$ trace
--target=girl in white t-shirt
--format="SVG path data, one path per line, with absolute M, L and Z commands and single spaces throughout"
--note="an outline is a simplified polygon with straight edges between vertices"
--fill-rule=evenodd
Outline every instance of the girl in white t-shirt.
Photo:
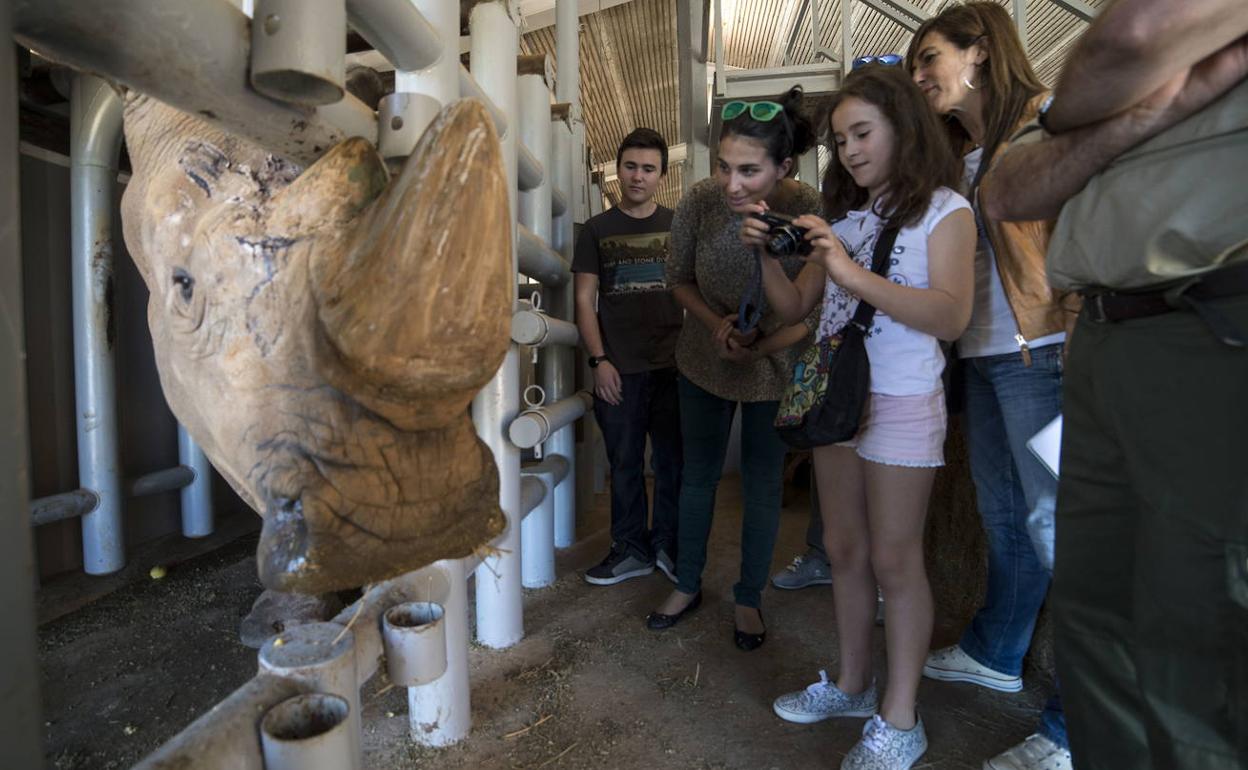
M 831 128 L 837 156 L 825 175 L 823 194 L 832 225 L 810 214 L 796 219 L 814 248 L 796 281 L 788 280 L 776 259 L 762 259 L 764 284 L 769 303 L 781 318 L 799 319 L 823 299 L 820 337 L 837 333 L 853 315 L 860 297 L 878 308 L 865 344 L 871 365 L 870 394 L 859 433 L 851 441 L 812 450 L 834 590 L 840 657 L 837 675 L 776 699 L 775 713 L 790 721 L 811 722 L 834 716 L 871 716 L 859 742 L 847 754 L 841 768 L 909 768 L 926 749 L 927 740 L 914 704 L 932 628 L 933 604 L 923 560 L 924 521 L 935 468 L 942 465 L 946 418 L 941 375 L 945 360 L 938 340 L 956 340 L 968 323 L 973 295 L 974 221 L 967 201 L 953 191 L 959 171 L 943 130 L 921 93 L 900 68 L 872 64 L 851 73 L 833 101 Z M 881 699 L 873 682 L 870 647 L 878 584 L 884 595 L 888 688 Z M 887 224 L 900 226 L 885 277 L 870 272 L 874 243 Z M 741 237 L 761 249 L 767 227 L 758 219 L 747 218 Z

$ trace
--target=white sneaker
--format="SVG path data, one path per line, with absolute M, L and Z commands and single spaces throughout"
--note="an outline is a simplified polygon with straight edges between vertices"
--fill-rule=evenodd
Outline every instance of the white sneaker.
M 1050 739 L 1040 734 L 1033 734 L 1020 743 L 983 763 L 983 770 L 1072 770 L 1072 756 L 1070 751 L 1059 746 Z
M 980 664 L 963 651 L 958 644 L 932 652 L 928 657 L 922 672 L 925 677 L 941 681 L 964 682 L 1003 692 L 1019 692 L 1022 688 L 1022 676 L 1012 676 L 998 672 Z
M 845 693 L 829 680 L 825 670 L 820 670 L 820 681 L 810 684 L 804 689 L 779 696 L 773 703 L 773 711 L 784 720 L 802 724 L 809 724 L 833 717 L 870 717 L 878 711 L 878 692 L 874 680 L 864 692 L 857 694 Z
M 923 724 L 920 717 L 911 730 L 899 730 L 877 714 L 871 717 L 864 727 L 863 736 L 846 755 L 841 764 L 841 770 L 909 770 L 926 751 L 928 744 Z

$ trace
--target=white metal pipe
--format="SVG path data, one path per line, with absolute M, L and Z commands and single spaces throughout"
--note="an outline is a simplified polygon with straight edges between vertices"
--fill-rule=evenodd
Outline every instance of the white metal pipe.
M 466 98 L 474 98 L 480 101 L 485 105 L 493 120 L 498 135 L 502 136 L 507 133 L 508 123 L 508 118 L 485 93 L 470 72 L 460 64 L 459 71 L 459 95 Z
M 551 242 L 552 177 L 547 171 L 551 166 L 550 94 L 544 76 L 537 74 L 524 74 L 518 77 L 517 88 L 520 159 L 531 153 L 531 161 L 538 172 L 528 187 L 525 183 L 522 163 L 518 212 L 519 222 L 545 242 Z
M 523 466 L 521 470 L 521 512 L 526 522 L 540 506 L 547 495 L 546 488 L 541 481 L 531 470 L 532 466 Z M 529 545 L 528 528 L 522 528 L 522 543 L 526 552 Z M 530 587 L 526 581 L 525 587 Z
M 186 2 L 182 0 L 100 0 L 87 4 L 72 0 L 15 0 L 15 37 L 48 57 L 84 71 L 95 72 L 252 141 L 268 151 L 301 164 L 310 163 L 343 138 L 358 135 L 375 142 L 377 134 L 373 110 L 349 94 L 337 103 L 314 110 L 278 103 L 256 92 L 249 84 L 250 19 L 228 2 Z
M 576 434 L 574 426 L 569 426 L 564 434 L 557 434 L 555 440 L 546 447 L 547 453 L 561 455 L 567 459 L 569 469 L 565 479 L 558 480 L 554 503 L 554 540 L 556 548 L 565 548 L 574 545 L 576 534 L 577 489 L 592 489 L 592 479 L 578 477 Z M 552 122 L 553 133 L 552 150 L 556 184 L 567 191 L 573 189 L 575 138 L 569 124 L 561 120 Z M 552 242 L 570 264 L 573 257 L 574 241 L 574 211 L 570 208 L 554 219 Z M 572 349 L 564 352 L 565 382 L 554 383 L 558 395 L 570 393 L 575 381 L 575 368 L 580 358 L 578 350 Z M 570 293 L 561 298 L 564 306 L 554 308 L 564 311 L 562 317 L 571 323 L 575 316 L 575 308 Z M 585 471 L 592 467 L 586 463 Z
M 555 552 L 554 531 L 555 525 L 554 492 L 557 485 L 568 475 L 569 463 L 566 458 L 556 455 L 548 455 L 539 463 L 522 467 L 522 475 L 525 482 L 535 482 L 539 488 L 540 500 L 532 513 L 524 519 L 522 534 L 522 577 L 525 588 L 538 588 L 550 585 L 555 581 Z
M 445 634 L 446 668 L 442 676 L 427 684 L 408 687 L 409 733 L 412 740 L 422 745 L 439 747 L 453 744 L 467 737 L 471 728 L 470 689 L 468 661 L 469 635 L 467 576 L 475 567 L 475 556 L 467 559 L 439 561 L 405 579 L 415 595 L 442 605 Z
M 520 448 L 531 448 L 543 443 L 557 430 L 574 422 L 592 408 L 592 398 L 588 392 L 582 391 L 572 396 L 547 405 L 525 410 L 513 420 L 509 428 L 509 435 L 513 443 Z
M 541 311 L 529 309 L 517 310 L 513 315 L 511 326 L 511 337 L 514 343 L 539 348 L 558 345 L 565 346 L 575 346 L 579 344 L 579 332 L 575 324 L 552 317 Z
M 125 561 L 124 532 L 122 520 L 122 484 L 119 468 L 114 366 L 115 322 L 113 315 L 114 264 L 112 223 L 114 210 L 114 192 L 122 134 L 122 102 L 110 85 L 94 75 L 75 74 L 71 88 L 71 183 L 72 275 L 74 333 L 76 412 L 78 439 L 79 485 L 98 494 L 101 504 L 82 518 L 84 570 L 89 574 L 108 574 L 121 568 Z
M 551 249 L 544 240 L 522 224 L 518 229 L 517 253 L 520 273 L 549 286 L 558 286 L 570 283 L 571 274 L 569 264 L 562 256 Z
M 343 0 L 257 0 L 251 28 L 251 51 L 250 82 L 257 91 L 273 99 L 301 106 L 312 107 L 338 102 L 345 94 L 346 13 Z
M 511 647 L 523 637 L 523 597 L 520 570 L 520 500 L 519 451 L 508 441 L 504 431 L 519 409 L 519 371 L 517 350 L 513 344 L 508 350 L 499 371 L 474 399 L 472 406 L 473 421 L 478 434 L 492 451 L 499 470 L 500 506 L 506 518 L 505 530 L 493 544 L 497 550 L 486 557 L 476 571 L 476 598 L 477 640 L 486 646 L 496 648 Z M 508 130 L 500 137 L 502 154 L 507 172 L 510 213 L 514 223 L 517 195 L 517 103 L 516 79 L 519 36 L 516 25 L 503 2 L 481 2 L 473 7 L 470 16 L 470 57 L 474 77 L 485 93 L 508 118 Z
M 261 720 L 260 735 L 265 770 L 344 770 L 361 767 L 362 762 L 352 742 L 350 705 L 346 699 L 336 695 L 321 693 L 309 693 L 292 697 L 269 710 Z
M 453 36 L 447 36 L 434 19 L 426 17 L 412 0 L 347 0 L 347 17 L 351 26 L 399 70 L 422 70 L 452 50 L 457 51 L 458 28 Z
M 194 477 L 190 484 L 181 488 L 181 515 L 183 536 L 190 538 L 205 537 L 214 531 L 214 517 L 212 493 L 212 467 L 205 453 L 179 422 L 178 431 L 179 463 L 193 471 Z
M 545 170 L 535 154 L 522 140 L 517 146 L 518 158 L 518 186 L 520 191 L 532 191 L 542 185 L 545 174 Z
M 259 661 L 262 672 L 305 683 L 314 691 L 340 696 L 348 705 L 347 722 L 350 764 L 337 766 L 349 770 L 358 770 L 362 763 L 362 725 L 359 696 L 360 678 L 358 674 L 355 635 L 337 623 L 323 622 L 295 626 L 269 639 L 260 650 Z M 378 633 L 375 626 L 370 630 L 375 637 Z
M 447 660 L 444 612 L 442 605 L 431 601 L 401 603 L 383 613 L 382 635 L 389 680 L 396 685 L 411 686 L 427 684 L 439 678 L 446 670 Z
M 442 108 L 460 97 L 460 73 L 462 66 L 451 52 L 458 49 L 448 44 L 442 47 L 438 56 L 420 69 L 408 70 L 400 68 L 395 71 L 395 93 L 384 98 L 379 109 L 379 149 L 384 157 L 405 157 L 411 153 L 420 137 Z M 459 6 L 455 0 L 404 0 L 405 4 L 415 2 L 415 7 L 424 17 L 440 40 L 457 42 L 459 31 Z

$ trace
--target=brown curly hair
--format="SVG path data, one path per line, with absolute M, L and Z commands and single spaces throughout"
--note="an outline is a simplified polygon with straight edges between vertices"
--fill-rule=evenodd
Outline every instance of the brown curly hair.
M 877 107 L 895 131 L 893 167 L 888 178 L 886 200 L 877 201 L 882 216 L 890 226 L 904 227 L 917 224 L 929 208 L 933 193 L 940 187 L 958 188 L 961 165 L 952 152 L 945 129 L 919 89 L 901 67 L 870 64 L 851 72 L 831 101 L 828 112 L 829 148 L 834 155 L 824 175 L 822 191 L 827 212 L 831 219 L 841 219 L 851 210 L 860 209 L 869 198 L 868 190 L 857 185 L 848 171 L 842 166 L 831 138 L 831 116 L 845 99 L 855 98 Z

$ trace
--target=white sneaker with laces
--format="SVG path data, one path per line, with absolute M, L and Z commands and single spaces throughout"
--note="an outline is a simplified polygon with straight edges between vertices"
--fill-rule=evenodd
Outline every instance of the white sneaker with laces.
M 863 693 L 853 694 L 845 693 L 829 680 L 825 670 L 820 670 L 820 680 L 801 690 L 784 694 L 774 700 L 773 709 L 778 716 L 787 721 L 808 725 L 832 717 L 866 717 L 876 713 L 878 706 L 878 692 L 874 680 Z
M 841 770 L 909 770 L 925 752 L 928 745 L 922 720 L 918 719 L 914 727 L 909 730 L 898 729 L 876 714 L 865 724 L 862 738 L 848 752 L 841 764 Z
M 961 649 L 959 644 L 933 651 L 927 658 L 922 673 L 927 678 L 943 681 L 972 683 L 990 689 L 1003 692 L 1019 692 L 1023 687 L 1021 676 L 1010 676 L 982 665 Z
M 1033 734 L 1020 743 L 983 763 L 983 770 L 1072 770 L 1072 756 L 1070 751 L 1059 746 L 1052 740 L 1040 734 Z

